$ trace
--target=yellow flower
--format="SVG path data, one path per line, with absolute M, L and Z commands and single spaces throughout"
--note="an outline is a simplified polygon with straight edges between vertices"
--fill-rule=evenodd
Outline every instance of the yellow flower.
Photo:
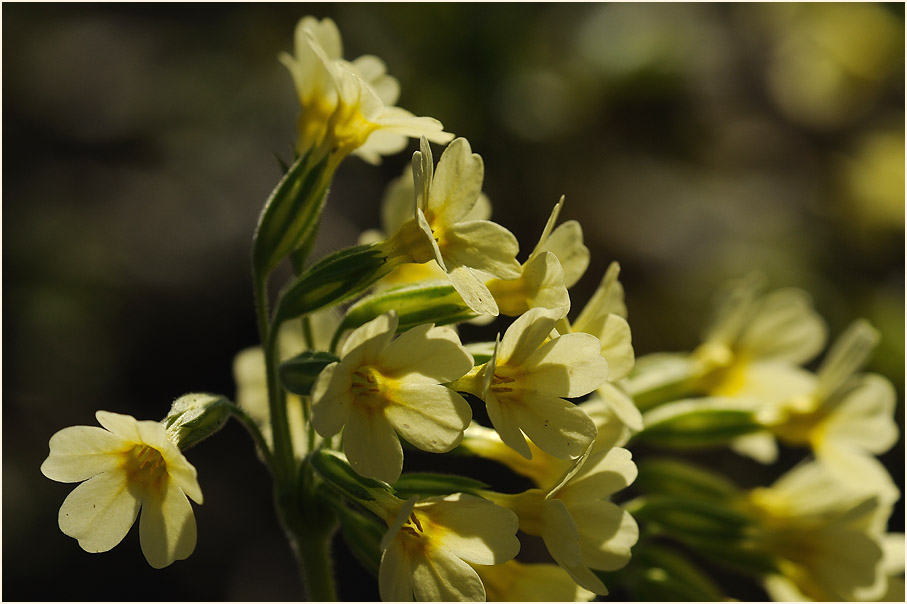
M 415 116 L 403 109 L 393 106 L 399 95 L 399 83 L 386 73 L 384 63 L 375 56 L 367 55 L 350 62 L 342 60 L 342 43 L 338 29 L 331 19 L 318 20 L 308 15 L 299 21 L 295 34 L 295 57 L 283 52 L 279 58 L 292 75 L 301 107 L 297 128 L 298 132 L 297 151 L 300 155 L 317 148 L 319 157 L 334 152 L 339 160 L 352 151 L 371 163 L 379 163 L 381 155 L 399 152 L 405 147 L 407 137 L 424 136 L 435 142 L 446 143 L 454 137 L 443 131 L 443 126 L 433 118 Z
M 359 239 L 359 244 L 368 244 L 382 241 L 390 234 L 396 233 L 403 225 L 413 219 L 413 207 L 416 194 L 411 166 L 407 166 L 403 174 L 390 182 L 385 190 L 381 207 L 381 230 L 374 229 L 363 232 Z M 408 263 L 398 267 L 378 283 L 379 288 L 431 280 L 447 280 L 446 274 L 435 261 L 420 264 Z M 460 220 L 465 221 L 490 219 L 492 208 L 487 195 L 481 193 L 471 211 Z
M 518 316 L 533 307 L 570 309 L 570 300 L 567 289 L 576 283 L 589 264 L 589 249 L 583 244 L 581 227 L 577 221 L 567 221 L 555 229 L 554 225 L 564 202 L 563 196 L 554 208 L 535 248 L 521 267 L 521 274 L 517 279 L 494 279 L 485 283 L 494 298 L 501 313 L 510 316 Z
M 516 536 L 518 521 L 513 512 L 480 498 L 459 493 L 443 497 L 432 497 L 417 502 L 415 498 L 402 503 L 395 519 L 388 520 L 389 528 L 381 542 L 382 554 L 379 573 L 379 589 L 383 601 L 458 601 L 485 601 L 486 593 L 482 581 L 474 568 L 469 564 L 496 565 L 511 559 L 518 553 L 520 545 Z
M 821 464 L 812 462 L 798 466 L 783 476 L 771 487 L 755 489 L 749 493 L 747 503 L 760 520 L 761 527 L 753 536 L 754 542 L 779 559 L 780 577 L 768 577 L 766 584 L 772 596 L 791 595 L 790 587 L 809 599 L 821 601 L 837 601 L 870 600 L 881 596 L 887 585 L 883 562 L 884 527 L 890 514 L 893 502 L 888 485 L 878 476 L 869 476 L 860 490 L 840 481 Z
M 814 390 L 807 396 L 797 397 L 775 407 L 770 407 L 760 414 L 762 420 L 776 436 L 788 444 L 810 446 L 818 460 L 826 465 L 842 479 L 857 483 L 864 481 L 871 454 L 882 454 L 894 445 L 898 437 L 898 429 L 894 417 L 896 398 L 891 382 L 876 374 L 856 374 L 878 342 L 880 334 L 862 319 L 850 326 L 830 349 L 819 368 Z
M 62 429 L 50 438 L 50 454 L 40 468 L 47 478 L 61 482 L 82 482 L 66 498 L 59 511 L 59 526 L 64 533 L 76 539 L 86 552 L 102 552 L 110 550 L 124 538 L 141 510 L 139 530 L 141 547 L 151 567 L 160 568 L 190 556 L 196 545 L 196 525 L 189 498 L 201 505 L 203 499 L 194 468 L 168 438 L 162 424 L 154 421 L 138 421 L 131 416 L 99 411 L 95 415 L 102 427 L 75 426 Z
M 629 562 L 631 548 L 638 539 L 638 526 L 630 514 L 606 498 L 632 483 L 638 473 L 628 451 L 619 447 L 581 456 L 553 488 L 547 490 L 533 489 L 517 494 L 482 493 L 491 500 L 515 512 L 519 518 L 520 530 L 528 534 L 541 537 L 554 560 L 582 587 L 600 595 L 608 594 L 605 584 L 589 569 L 613 571 L 621 568 Z
M 498 315 L 498 308 L 484 281 L 482 273 L 505 279 L 518 278 L 521 268 L 515 257 L 519 248 L 516 238 L 506 228 L 487 220 L 471 220 L 471 214 L 479 200 L 484 176 L 482 157 L 472 153 L 468 142 L 462 138 L 454 140 L 443 153 L 435 171 L 429 142 L 423 137 L 420 142 L 420 151 L 413 155 L 413 167 L 416 197 L 415 217 L 404 224 L 385 244 L 389 256 L 404 256 L 411 262 L 423 263 L 435 260 L 444 271 L 457 291 L 472 310 L 480 314 Z
M 513 559 L 504 563 L 491 566 L 474 566 L 485 587 L 487 601 L 502 601 L 523 602 L 528 601 L 551 602 L 588 602 L 595 598 L 595 594 L 577 585 L 566 571 L 557 565 L 549 564 L 524 564 Z
M 600 343 L 589 334 L 568 334 L 547 340 L 558 320 L 563 317 L 565 309 L 534 308 L 523 314 L 507 330 L 491 360 L 473 370 L 467 378 L 458 382 L 455 386 L 482 398 L 486 404 L 489 418 L 505 443 L 527 458 L 532 456 L 525 437 L 529 437 L 536 446 L 555 457 L 565 459 L 579 456 L 595 438 L 596 428 L 591 419 L 576 405 L 563 399 L 582 396 L 592 391 L 606 379 L 608 370 L 607 363 L 599 354 Z
M 397 433 L 421 450 L 440 453 L 449 451 L 459 443 L 471 417 L 471 408 L 460 395 L 443 385 L 460 377 L 473 368 L 472 356 L 463 348 L 454 330 L 426 324 L 411 329 L 392 341 L 398 322 L 396 313 L 390 311 L 363 325 L 352 332 L 340 350 L 340 361 L 327 366 L 317 378 L 312 391 L 312 422 L 318 433 L 327 438 L 344 429 L 343 449 L 351 465 L 360 475 L 392 483 L 398 479 L 402 469 L 403 455 Z

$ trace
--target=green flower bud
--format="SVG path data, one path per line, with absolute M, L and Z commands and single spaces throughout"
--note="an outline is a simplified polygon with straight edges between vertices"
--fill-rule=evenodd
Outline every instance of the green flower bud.
M 162 421 L 166 430 L 167 436 L 182 450 L 187 449 L 221 429 L 230 416 L 232 404 L 229 400 L 222 396 L 204 393 L 194 393 L 184 395 L 174 401 L 168 414 Z

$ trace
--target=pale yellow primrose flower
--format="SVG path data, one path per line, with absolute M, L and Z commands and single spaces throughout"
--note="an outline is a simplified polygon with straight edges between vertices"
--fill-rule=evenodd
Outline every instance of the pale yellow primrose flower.
M 564 196 L 554 207 L 535 248 L 521 267 L 519 278 L 506 280 L 494 279 L 485 283 L 494 297 L 501 313 L 510 316 L 518 316 L 533 307 L 570 309 L 570 300 L 567 288 L 574 285 L 589 264 L 589 250 L 582 242 L 582 232 L 578 222 L 570 221 L 553 229 L 564 202 Z
M 761 530 L 753 537 L 759 545 L 780 558 L 781 577 L 771 577 L 765 582 L 771 596 L 791 596 L 792 592 L 799 592 L 806 599 L 825 601 L 871 600 L 882 596 L 887 585 L 886 571 L 882 563 L 884 555 L 884 527 L 891 512 L 890 484 L 872 483 L 879 477 L 867 475 L 867 482 L 860 491 L 839 480 L 822 464 L 811 462 L 798 466 L 780 478 L 773 486 L 754 489 L 748 496 L 748 504 L 761 520 Z
M 390 311 L 359 327 L 350 334 L 340 350 L 340 361 L 327 366 L 318 377 L 312 389 L 312 423 L 322 437 L 330 437 L 344 429 L 343 449 L 351 465 L 360 475 L 392 483 L 398 479 L 402 470 L 403 454 L 397 433 L 413 445 L 425 451 L 440 453 L 449 451 L 459 443 L 471 417 L 471 408 L 461 396 L 443 385 L 462 376 L 472 368 L 473 360 L 452 329 L 425 324 L 410 329 L 392 341 L 398 322 L 397 314 Z
M 624 288 L 618 279 L 619 267 L 618 262 L 611 262 L 596 291 L 572 324 L 565 320 L 561 323 L 572 333 L 586 333 L 596 336 L 601 344 L 600 354 L 608 361 L 609 373 L 607 382 L 601 385 L 597 391 L 597 398 L 609 406 L 615 415 L 630 429 L 636 431 L 642 430 L 643 426 L 642 416 L 632 399 L 618 384 L 619 380 L 628 376 L 635 364 L 635 358 L 630 327 L 627 321 L 627 310 L 624 300 Z
M 818 460 L 826 465 L 842 479 L 858 484 L 866 480 L 865 473 L 874 471 L 869 466 L 876 465 L 870 455 L 884 453 L 897 442 L 898 428 L 894 418 L 896 396 L 892 384 L 881 376 L 873 374 L 856 374 L 878 342 L 880 334 L 865 321 L 861 320 L 851 325 L 832 346 L 818 370 L 818 378 L 813 392 L 809 395 L 792 399 L 776 407 L 771 407 L 759 414 L 760 418 L 778 438 L 789 444 L 810 446 Z
M 436 261 L 467 305 L 478 314 L 498 315 L 498 308 L 481 275 L 485 273 L 493 277 L 512 279 L 520 277 L 520 266 L 516 259 L 520 246 L 512 233 L 500 225 L 486 220 L 467 219 L 479 200 L 484 175 L 483 163 L 480 155 L 472 153 L 468 142 L 461 138 L 455 140 L 445 149 L 435 171 L 430 147 L 426 138 L 421 138 L 419 151 L 413 155 L 413 170 L 416 196 L 415 217 L 406 223 L 386 243 L 389 256 L 402 255 L 417 263 Z
M 700 377 L 698 387 L 705 396 L 728 397 L 752 400 L 755 409 L 768 413 L 770 409 L 794 398 L 809 395 L 815 387 L 815 376 L 798 366 L 812 358 L 824 347 L 827 335 L 826 322 L 814 311 L 808 294 L 798 289 L 782 289 L 760 296 L 761 283 L 755 276 L 731 284 L 716 312 L 716 319 L 708 330 L 704 342 L 690 355 L 698 365 Z M 764 463 L 772 463 L 777 457 L 777 445 L 769 433 L 756 433 L 735 439 L 730 446 L 734 450 Z
M 407 137 L 424 136 L 435 142 L 446 143 L 454 137 L 444 131 L 441 123 L 432 118 L 415 116 L 406 110 L 393 106 L 399 96 L 399 85 L 396 79 L 386 74 L 384 63 L 376 56 L 365 55 L 351 62 L 342 59 L 342 42 L 336 25 L 329 18 L 320 21 L 308 15 L 300 20 L 295 31 L 295 57 L 283 52 L 279 58 L 292 75 L 301 107 L 297 128 L 298 132 L 297 152 L 301 155 L 314 148 L 322 155 L 332 152 L 342 158 L 352 151 L 373 165 L 380 162 L 380 156 L 399 152 L 405 147 Z
M 600 595 L 608 594 L 605 584 L 589 569 L 612 571 L 624 567 L 630 560 L 630 549 L 638 540 L 638 527 L 631 514 L 606 499 L 614 493 L 628 486 L 636 478 L 637 470 L 629 451 L 620 447 L 581 456 L 553 488 L 548 490 L 534 489 L 512 495 L 488 492 L 482 494 L 498 504 L 514 511 L 518 516 L 521 530 L 528 534 L 542 537 L 549 552 L 556 562 L 582 587 Z
M 379 572 L 379 590 L 383 601 L 462 601 L 483 601 L 487 598 L 485 588 L 473 565 L 496 565 L 512 559 L 519 552 L 520 544 L 516 536 L 518 521 L 513 512 L 479 497 L 458 493 L 444 497 L 431 497 L 417 502 L 415 497 L 402 504 L 394 520 L 388 520 L 389 528 L 381 543 L 382 555 Z
M 485 585 L 487 602 L 498 601 L 524 602 L 528 601 L 549 602 L 589 602 L 595 598 L 595 594 L 578 585 L 567 572 L 557 565 L 543 563 L 527 564 L 511 560 L 504 563 L 491 566 L 473 566 Z
M 163 424 L 153 421 L 137 421 L 134 417 L 98 410 L 95 416 L 102 427 L 76 426 L 61 429 L 50 438 L 50 454 L 40 468 L 45 477 L 61 482 L 82 482 L 63 502 L 58 515 L 60 529 L 67 535 L 76 539 L 84 550 L 92 553 L 109 551 L 124 538 L 141 510 L 139 533 L 142 550 L 149 564 L 155 568 L 162 568 L 191 554 L 196 546 L 196 525 L 192 509 L 187 497 L 201 505 L 203 499 L 194 468 L 167 436 Z
M 565 309 L 534 308 L 523 314 L 509 327 L 491 359 L 485 364 L 473 369 L 469 376 L 452 386 L 479 396 L 485 402 L 490 420 L 504 442 L 526 458 L 531 458 L 531 451 L 526 441 L 526 435 L 542 450 L 558 458 L 565 459 L 579 456 L 596 437 L 596 427 L 592 420 L 576 405 L 564 399 L 586 395 L 597 387 L 607 378 L 608 364 L 599 354 L 600 343 L 590 334 L 568 334 L 547 340 L 559 319 L 563 317 Z
M 413 219 L 413 207 L 415 203 L 415 190 L 412 167 L 408 165 L 401 176 L 392 180 L 385 189 L 381 207 L 381 230 L 373 229 L 363 232 L 359 238 L 359 244 L 368 244 L 382 241 L 390 234 L 396 233 L 406 223 Z M 435 280 L 448 281 L 446 274 L 436 262 L 408 263 L 398 267 L 378 283 L 378 289 L 398 285 Z M 489 220 L 492 212 L 491 204 L 486 194 L 481 193 L 471 211 L 461 219 L 462 221 Z

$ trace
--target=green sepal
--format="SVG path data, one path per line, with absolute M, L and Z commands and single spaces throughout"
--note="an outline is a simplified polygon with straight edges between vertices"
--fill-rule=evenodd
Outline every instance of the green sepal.
M 634 482 L 635 488 L 647 493 L 666 495 L 695 496 L 718 501 L 728 501 L 739 496 L 741 492 L 739 488 L 723 476 L 691 464 L 671 459 L 647 459 L 637 462 L 638 476 Z
M 168 437 L 182 450 L 186 450 L 220 430 L 225 424 L 231 415 L 233 403 L 223 396 L 205 393 L 190 393 L 177 398 L 172 404 L 171 408 L 167 415 L 162 421 Z
M 367 512 L 361 512 L 345 505 L 341 505 L 336 508 L 340 521 L 341 532 L 347 545 L 351 552 L 365 569 L 375 577 L 378 576 L 381 554 L 380 543 L 387 530 L 386 524 L 374 515 Z
M 297 159 L 280 181 L 264 206 L 254 235 L 252 255 L 253 267 L 262 280 L 285 258 L 296 249 L 307 245 L 307 239 L 313 235 L 326 199 L 330 175 L 326 174 L 328 163 L 326 158 L 313 165 L 309 164 L 307 154 Z
M 692 399 L 665 404 L 643 415 L 645 428 L 633 438 L 658 446 L 685 448 L 697 448 L 718 446 L 728 444 L 737 437 L 764 430 L 764 426 L 758 422 L 753 411 L 740 402 L 732 399 Z
M 480 490 L 488 489 L 489 485 L 477 480 L 462 476 L 431 473 L 407 473 L 402 475 L 398 481 L 392 485 L 398 497 L 405 499 L 417 495 L 445 495 L 460 492 L 477 495 Z
M 759 578 L 781 572 L 778 559 L 751 539 L 724 541 L 692 535 L 684 535 L 676 538 L 701 556 L 721 566 L 742 574 Z
M 360 502 L 367 502 L 385 498 L 394 494 L 392 488 L 386 483 L 360 476 L 349 464 L 341 454 L 335 451 L 321 449 L 312 453 L 309 457 L 311 464 L 326 483 L 352 500 Z
M 756 520 L 744 513 L 736 510 L 725 502 L 719 502 L 686 495 L 647 495 L 627 503 L 626 507 L 634 517 L 645 522 L 649 530 L 674 536 L 690 536 L 722 543 L 742 539 Z
M 280 296 L 275 314 L 274 324 L 278 325 L 284 321 L 298 317 L 317 310 L 326 306 L 338 303 L 363 291 L 391 271 L 395 266 L 379 244 L 356 246 L 339 251 L 319 261 L 290 283 Z
M 395 310 L 399 318 L 398 331 L 404 331 L 424 323 L 432 323 L 439 325 L 454 323 L 470 319 L 477 316 L 466 304 L 451 284 L 440 282 L 429 282 L 403 286 L 369 296 L 359 301 L 349 309 L 340 326 L 339 331 L 354 329 L 391 310 Z
M 319 374 L 327 365 L 340 361 L 338 357 L 328 352 L 314 351 L 305 351 L 298 355 L 281 363 L 278 370 L 280 380 L 285 389 L 295 394 L 302 395 L 310 395 L 312 387 Z

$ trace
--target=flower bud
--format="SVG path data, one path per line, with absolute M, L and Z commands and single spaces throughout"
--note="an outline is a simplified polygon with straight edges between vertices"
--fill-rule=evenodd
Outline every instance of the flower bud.
M 230 416 L 232 403 L 222 396 L 204 393 L 190 393 L 182 396 L 174 401 L 168 414 L 162 422 L 166 430 L 168 438 L 178 446 L 181 450 L 185 450 L 221 429 Z

